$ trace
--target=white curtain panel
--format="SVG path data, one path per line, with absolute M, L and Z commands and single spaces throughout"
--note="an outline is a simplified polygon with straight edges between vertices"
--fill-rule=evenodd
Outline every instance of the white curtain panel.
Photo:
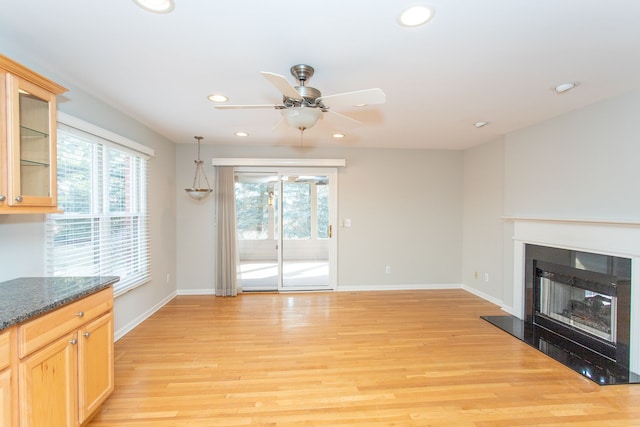
M 234 177 L 234 168 L 217 166 L 216 171 L 216 205 L 217 227 L 216 258 L 215 291 L 217 297 L 236 296 L 239 290 L 238 269 L 238 255 L 236 231 L 236 219 Z

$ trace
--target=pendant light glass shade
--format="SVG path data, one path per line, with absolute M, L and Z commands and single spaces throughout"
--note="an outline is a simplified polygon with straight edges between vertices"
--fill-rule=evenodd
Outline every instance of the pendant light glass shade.
M 191 188 L 186 188 L 185 190 L 192 199 L 199 200 L 204 198 L 208 195 L 213 191 L 206 175 L 203 168 L 203 162 L 200 158 L 200 142 L 203 137 L 199 136 L 194 137 L 197 141 L 198 150 L 197 153 L 197 158 L 194 162 L 196 166 L 193 182 Z M 205 188 L 201 187 L 201 181 L 202 177 L 208 186 Z

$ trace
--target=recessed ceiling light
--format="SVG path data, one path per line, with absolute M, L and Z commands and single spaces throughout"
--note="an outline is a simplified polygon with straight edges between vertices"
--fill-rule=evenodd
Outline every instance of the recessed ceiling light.
M 174 10 L 175 5 L 173 0 L 133 0 L 138 6 L 148 11 L 156 13 L 168 13 Z
M 235 133 L 236 136 L 241 137 L 246 137 L 250 135 L 247 132 L 239 131 Z
M 552 89 L 558 94 L 561 94 L 571 90 L 572 89 L 576 87 L 579 83 L 580 82 L 569 82 L 567 83 L 563 83 L 556 86 Z
M 483 121 L 479 121 L 474 123 L 474 127 L 479 128 L 481 128 L 488 125 L 489 123 L 490 122 Z
M 433 9 L 430 7 L 421 5 L 410 7 L 401 13 L 399 17 L 399 21 L 401 25 L 408 27 L 416 27 L 424 24 L 430 20 L 433 17 L 434 13 Z
M 340 139 L 345 137 L 345 135 L 341 133 L 335 133 L 331 136 L 336 139 Z
M 228 101 L 228 99 L 226 96 L 219 94 L 212 94 L 208 96 L 208 98 L 209 100 L 216 103 L 223 103 Z

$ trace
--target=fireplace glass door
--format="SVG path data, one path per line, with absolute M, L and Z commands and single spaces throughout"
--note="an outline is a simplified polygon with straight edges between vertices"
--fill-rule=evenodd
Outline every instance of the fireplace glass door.
M 611 343 L 616 343 L 616 296 L 582 288 L 570 283 L 565 283 L 561 280 L 555 280 L 556 275 L 543 273 L 540 278 L 540 289 L 539 314 L 572 328 L 577 329 Z

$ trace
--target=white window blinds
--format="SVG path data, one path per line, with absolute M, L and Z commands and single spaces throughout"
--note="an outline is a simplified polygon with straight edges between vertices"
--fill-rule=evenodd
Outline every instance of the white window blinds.
M 95 134 L 96 127 L 89 129 L 93 134 L 77 127 L 80 121 L 73 121 L 77 128 L 58 122 L 58 175 L 58 205 L 65 213 L 48 215 L 46 223 L 46 262 L 48 274 L 54 276 L 119 276 L 121 280 L 114 285 L 114 292 L 116 296 L 144 283 L 150 279 L 150 253 L 147 205 L 147 155 Z M 105 131 L 104 135 L 114 135 Z

